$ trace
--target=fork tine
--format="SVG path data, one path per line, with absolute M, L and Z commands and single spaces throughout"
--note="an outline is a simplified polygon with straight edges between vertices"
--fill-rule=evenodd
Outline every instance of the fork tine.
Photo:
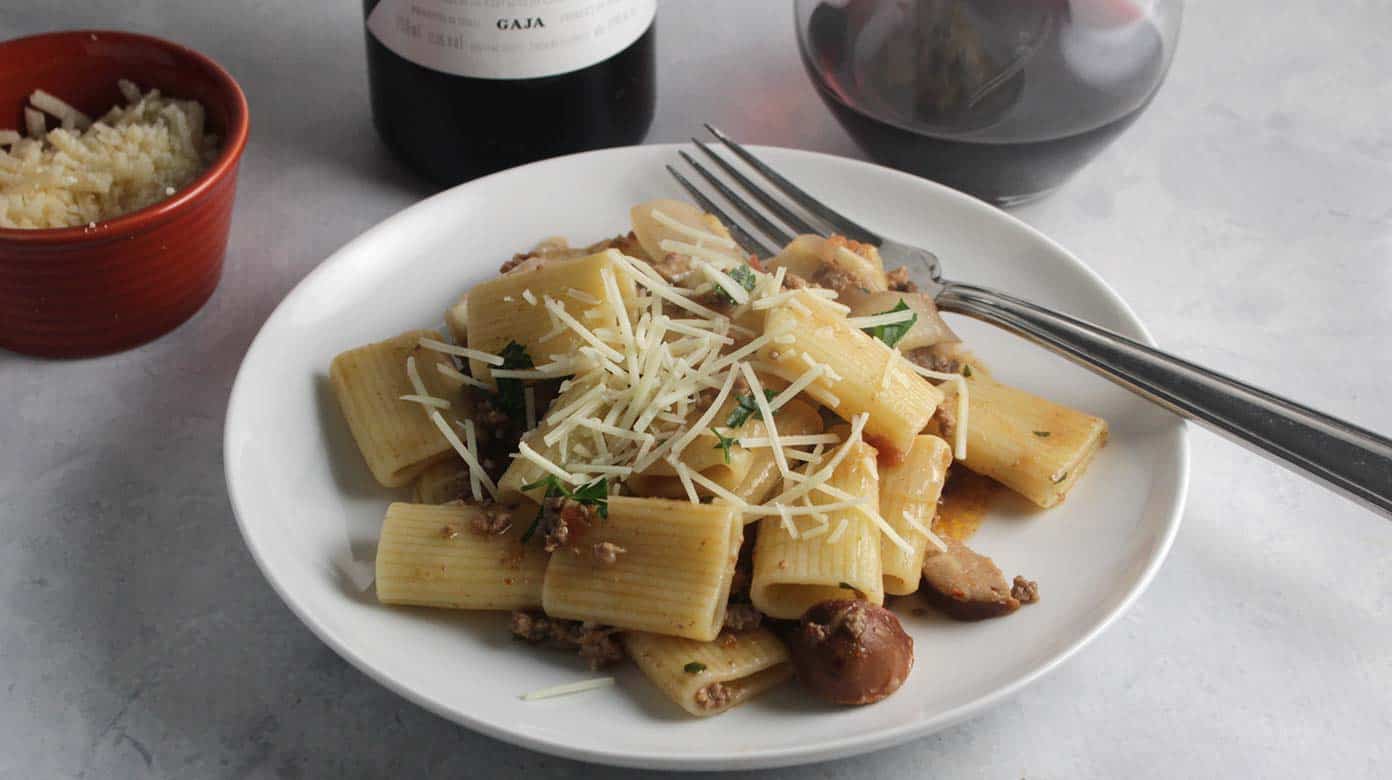
M 879 245 L 885 241 L 882 237 L 830 208 L 775 171 L 717 128 L 707 123 L 703 125 L 713 136 L 797 204 L 832 227 L 837 232 L 853 240 Z
M 666 165 L 667 170 L 706 212 L 716 216 L 730 232 L 733 239 L 748 253 L 761 257 L 773 257 L 778 251 L 746 231 L 725 212 L 671 165 Z
M 692 142 L 742 188 L 767 208 L 779 219 L 798 233 L 823 235 L 836 231 L 821 230 L 792 211 L 766 190 L 751 180 L 721 156 L 717 154 L 704 143 L 693 137 Z M 707 180 L 719 187 L 723 187 L 711 175 L 706 173 L 694 160 L 681 153 L 693 167 L 697 168 Z M 780 241 L 784 246 L 790 241 L 792 236 L 785 235 Z
M 683 150 L 677 153 L 742 214 L 754 224 L 755 229 L 760 230 L 780 246 L 786 246 L 792 239 L 792 235 L 768 219 L 751 204 Z

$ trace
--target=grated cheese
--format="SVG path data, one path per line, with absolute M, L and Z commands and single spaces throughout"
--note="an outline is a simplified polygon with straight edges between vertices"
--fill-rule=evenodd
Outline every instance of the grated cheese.
M 796 525 L 791 518 L 791 514 L 789 508 L 783 504 L 776 504 L 776 509 L 780 519 L 780 526 L 792 539 L 799 539 L 799 533 Z
M 590 293 L 572 287 L 568 287 L 565 294 L 569 297 L 582 303 L 593 305 L 600 304 L 603 300 Z M 614 300 L 618 301 L 622 300 L 616 296 Z
M 711 422 L 730 393 L 736 376 L 736 368 L 731 368 L 715 400 L 699 418 L 696 423 L 680 436 L 670 440 L 662 446 L 670 449 L 674 457 L 679 456 L 686 446 L 709 427 Z M 651 461 L 646 464 L 640 464 L 636 466 L 640 471 L 644 470 L 656 460 L 655 454 L 659 456 L 664 453 L 661 447 L 648 456 Z
M 612 686 L 615 681 L 615 677 L 602 677 L 549 687 L 523 694 L 520 698 L 525 701 L 535 701 L 580 693 L 601 688 Z
M 780 305 L 787 304 L 791 306 L 795 304 L 800 305 L 794 307 L 805 313 L 810 315 L 810 310 L 800 304 L 798 298 L 804 295 L 814 298 L 833 299 L 837 296 L 835 291 L 816 287 L 786 290 L 756 300 L 751 307 L 757 310 L 769 309 Z
M 957 460 L 967 460 L 967 437 L 969 402 L 967 381 L 962 374 L 932 371 L 909 361 L 911 368 L 917 373 L 927 378 L 937 379 L 946 382 L 954 382 L 956 389 L 956 400 L 957 404 L 956 415 L 957 419 L 954 428 L 954 450 L 953 457 Z
M 836 528 L 827 539 L 827 544 L 836 544 L 844 534 L 848 526 L 848 520 L 845 518 L 841 518 L 838 523 Z
M 743 304 L 749 302 L 749 293 L 737 281 L 715 265 L 704 260 L 696 259 L 696 263 L 713 285 L 720 288 L 737 304 Z
M 781 473 L 786 476 L 790 471 L 777 430 L 777 426 L 772 408 L 754 371 L 748 364 L 744 363 L 741 368 L 750 387 L 751 394 L 764 422 L 775 462 Z
M 691 477 L 691 470 L 668 455 L 664 459 L 675 470 L 679 480 L 683 487 L 690 503 L 696 504 L 700 504 L 700 498 L 695 488 L 694 483 Z
M 522 295 L 523 299 L 530 305 L 535 306 L 538 301 L 534 293 L 529 288 L 523 289 Z
M 583 483 L 578 477 L 562 468 L 538 453 L 525 442 L 519 442 L 518 455 L 530 461 L 547 472 L 569 483 L 578 485 Z
M 429 410 L 431 419 L 450 444 L 465 461 L 471 474 L 477 474 L 482 485 L 493 499 L 497 501 L 498 495 L 497 486 L 482 468 L 476 453 L 465 445 L 445 421 L 443 417 L 438 411 Z M 483 501 L 481 494 L 474 494 L 475 501 Z
M 448 409 L 452 406 L 449 401 L 429 395 L 409 394 L 399 396 L 399 400 L 407 401 L 416 403 L 430 407 L 444 409 Z
M 873 327 L 895 324 L 908 321 L 918 316 L 913 310 L 905 310 L 888 312 L 869 316 L 847 318 L 847 322 L 851 327 L 862 330 Z
M 493 388 L 485 383 L 465 374 L 453 367 L 443 363 L 435 363 L 436 367 L 439 373 L 462 384 L 485 390 L 492 390 Z
M 505 361 L 501 356 L 475 349 L 455 345 L 427 337 L 421 337 L 418 342 L 421 347 L 445 354 L 453 355 L 478 360 L 490 366 L 503 366 Z
M 126 100 L 95 121 L 56 96 L 39 89 L 31 93 L 22 113 L 27 138 L 14 131 L 2 131 L 0 154 L 0 228 L 37 229 L 85 226 L 92 230 L 100 222 L 158 203 L 194 181 L 218 154 L 219 142 L 215 136 L 205 133 L 205 109 L 197 101 L 166 98 L 156 90 L 143 94 L 132 84 L 121 91 Z M 49 132 L 45 112 L 56 119 L 58 127 Z
M 784 447 L 807 446 L 818 444 L 831 444 L 838 443 L 842 440 L 835 434 L 827 433 L 825 434 L 805 434 L 780 436 L 779 440 Z M 768 437 L 743 437 L 738 440 L 740 445 L 747 449 L 772 446 L 772 440 Z
M 743 511 L 751 507 L 746 501 L 737 495 L 679 461 L 672 461 L 680 476 L 683 471 L 692 480 Z
M 732 249 L 737 248 L 737 244 L 733 240 L 723 237 L 711 232 L 704 231 L 679 221 L 659 209 L 653 208 L 650 212 L 651 217 L 659 224 L 675 232 L 701 242 Z
M 817 364 L 802 374 L 773 399 L 772 406 L 780 407 L 797 396 L 801 392 L 809 386 L 827 371 L 827 367 L 821 364 Z
M 669 239 L 665 239 L 659 242 L 659 247 L 665 251 L 686 255 L 698 261 L 708 261 L 715 264 L 716 268 L 722 272 L 741 263 L 741 259 L 698 244 L 693 244 Z
M 465 444 L 468 450 L 477 457 L 478 450 L 475 427 L 472 419 L 465 419 L 463 426 L 465 433 Z M 469 473 L 470 491 L 476 502 L 480 501 L 481 497 L 479 472 L 470 466 Z

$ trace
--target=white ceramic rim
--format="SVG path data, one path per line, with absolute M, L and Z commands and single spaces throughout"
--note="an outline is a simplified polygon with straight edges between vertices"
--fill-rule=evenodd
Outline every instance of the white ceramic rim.
M 732 770 L 781 767 L 844 758 L 904 743 L 933 733 L 960 722 L 1003 701 L 1058 667 L 1113 624 L 1145 591 L 1167 557 L 1179 529 L 1189 485 L 1188 425 L 1181 423 L 1178 440 L 1175 489 L 1166 511 L 1168 518 L 1163 535 L 1140 576 L 1102 619 L 1041 665 L 976 700 L 933 716 L 869 734 L 821 741 L 816 744 L 734 756 L 678 757 L 656 752 L 619 751 L 571 745 L 513 732 L 424 693 L 405 687 L 360 657 L 344 639 L 316 618 L 274 574 L 251 539 L 241 500 L 230 472 L 233 459 L 230 422 L 235 416 L 245 372 L 240 367 L 230 394 L 224 429 L 224 470 L 233 511 L 244 540 L 261 573 L 288 607 L 317 637 L 355 667 L 391 691 L 432 712 L 475 731 L 521 747 L 566 758 L 614 766 L 687 771 Z M 265 321 L 243 358 L 243 367 L 296 295 L 332 266 L 336 258 L 360 243 L 367 243 L 380 231 L 390 230 L 394 221 L 455 190 L 440 192 L 389 217 L 348 242 L 297 283 Z M 1095 271 L 1049 237 L 1010 214 L 1003 212 L 999 215 L 1057 253 L 1095 284 L 1127 321 L 1140 341 L 1155 347 L 1156 341 L 1128 303 Z M 903 172 L 828 154 L 778 147 L 750 146 L 751 150 L 814 157 L 824 164 L 864 166 L 883 176 L 904 178 L 934 190 L 945 199 L 967 201 L 972 208 L 988 207 L 970 196 Z M 572 158 L 590 155 L 620 155 L 631 149 L 666 150 L 674 160 L 684 144 L 653 145 L 638 147 L 618 147 L 545 160 L 496 173 L 458 186 L 467 187 Z

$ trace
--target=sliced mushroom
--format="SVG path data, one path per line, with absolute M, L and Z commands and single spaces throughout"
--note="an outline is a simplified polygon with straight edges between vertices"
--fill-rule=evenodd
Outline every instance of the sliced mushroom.
M 955 619 L 969 621 L 991 618 L 1010 614 L 1019 608 L 1021 602 L 1011 594 L 1011 588 L 1001 571 L 989 557 L 976 553 L 960 541 L 948 537 L 943 539 L 947 546 L 947 551 L 929 555 L 923 566 L 923 592 L 927 600 Z

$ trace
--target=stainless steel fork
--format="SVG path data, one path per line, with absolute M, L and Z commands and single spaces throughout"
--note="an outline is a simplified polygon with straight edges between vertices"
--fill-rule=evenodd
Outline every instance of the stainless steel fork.
M 1352 424 L 1197 365 L 1088 322 L 1005 293 L 944 279 L 940 262 L 932 252 L 889 239 L 849 219 L 808 194 L 716 128 L 705 125 L 720 144 L 772 186 L 759 185 L 724 155 L 694 137 L 695 145 L 733 185 L 688 154 L 680 151 L 681 158 L 746 220 L 743 224 L 730 216 L 711 197 L 670 164 L 667 169 L 704 209 L 720 218 L 745 250 L 769 257 L 794 236 L 758 209 L 739 189 L 794 233 L 835 234 L 876 246 L 887 263 L 922 266 L 932 282 L 923 289 L 934 296 L 939 308 L 1000 326 L 1052 350 L 1183 417 L 1195 421 L 1349 497 L 1392 519 L 1392 440 Z

